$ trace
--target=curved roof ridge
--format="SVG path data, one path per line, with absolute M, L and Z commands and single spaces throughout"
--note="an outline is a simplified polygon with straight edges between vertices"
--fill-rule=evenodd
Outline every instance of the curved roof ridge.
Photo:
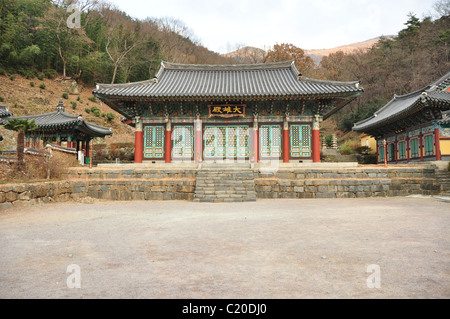
M 127 88 L 133 86 L 138 86 L 151 84 L 156 82 L 156 77 L 148 80 L 139 81 L 135 82 L 124 83 L 116 84 L 112 84 L 96 83 L 96 87 L 97 89 L 106 88 L 104 89 L 111 88 Z
M 234 70 L 232 69 L 241 70 L 258 70 L 280 68 L 287 68 L 292 66 L 293 60 L 287 60 L 289 61 L 274 62 L 268 63 L 246 64 L 216 64 L 218 65 L 210 64 L 185 64 L 175 63 L 164 61 L 161 62 L 161 68 L 167 69 L 186 70 L 203 70 L 207 71 L 214 70 Z
M 351 85 L 355 85 L 360 84 L 360 81 L 336 81 L 326 80 L 314 79 L 306 77 L 301 76 L 300 78 L 299 76 L 299 81 L 305 81 L 313 83 L 322 84 L 338 85 L 346 86 Z
M 450 79 L 450 71 L 448 72 L 440 78 L 429 85 L 429 89 L 431 90 L 431 89 L 435 90 L 436 89 L 445 81 Z

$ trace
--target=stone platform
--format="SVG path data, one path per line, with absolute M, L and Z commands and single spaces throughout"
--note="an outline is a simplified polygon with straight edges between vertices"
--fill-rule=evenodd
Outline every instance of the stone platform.
M 326 163 L 319 166 L 301 167 L 280 167 L 275 170 L 265 167 L 256 168 L 245 164 L 235 166 L 223 165 L 205 165 L 201 168 L 168 166 L 153 168 L 144 167 L 136 168 L 128 165 L 117 167 L 73 168 L 64 177 L 63 181 L 23 184 L 0 184 L 0 207 L 41 202 L 100 199 L 125 201 L 136 200 L 176 200 L 213 202 L 236 201 L 253 201 L 257 199 L 301 198 L 349 198 L 382 197 L 417 195 L 439 195 L 442 189 L 434 166 L 419 165 L 414 167 L 400 166 L 364 166 L 332 167 Z

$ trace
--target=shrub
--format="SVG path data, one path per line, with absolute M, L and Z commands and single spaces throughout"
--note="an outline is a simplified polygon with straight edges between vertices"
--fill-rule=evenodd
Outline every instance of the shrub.
M 62 96 L 62 98 L 66 99 L 70 98 L 69 97 L 68 93 L 63 93 Z
M 40 89 L 45 89 L 46 87 L 45 83 L 42 83 L 39 85 Z
M 94 102 L 98 101 L 96 99 L 96 97 L 92 96 L 93 97 L 89 97 L 88 99 L 93 102 Z
M 78 96 L 77 99 L 77 101 L 81 101 L 80 96 Z
M 85 108 L 85 112 L 89 114 L 91 111 L 91 109 L 89 108 Z
M 349 155 L 353 154 L 353 149 L 351 147 L 349 142 L 346 142 L 346 143 L 340 146 L 339 150 L 340 154 L 345 155 Z
M 100 109 L 97 109 L 99 108 L 95 106 L 91 108 L 91 111 L 94 115 L 98 117 L 101 116 L 101 112 Z
M 359 164 L 377 164 L 377 155 L 375 154 L 367 154 L 365 155 L 358 155 L 357 158 Z
M 370 147 L 366 146 L 360 146 L 355 149 L 356 153 L 364 155 L 365 154 L 369 154 L 370 150 L 371 150 Z
M 56 70 L 50 69 L 47 69 L 43 70 L 43 72 L 48 79 L 52 79 L 56 77 L 57 77 L 58 74 Z
M 27 70 L 20 70 L 19 73 L 20 74 L 26 78 L 27 79 L 33 79 L 35 76 L 34 72 Z
M 31 87 L 35 87 L 35 83 L 32 81 L 31 80 L 30 85 Z
M 4 102 L 4 98 L 0 96 L 0 102 Z
M 332 147 L 333 143 L 333 139 L 332 135 L 327 135 L 325 138 L 326 146 L 328 147 Z
M 106 117 L 108 121 L 112 121 L 115 117 L 115 114 L 113 113 L 108 113 L 107 112 Z
M 16 76 L 15 75 L 11 75 L 10 78 L 11 81 L 15 81 L 14 80 Z
M 37 76 L 38 79 L 42 81 L 44 78 L 45 77 L 43 73 L 39 73 Z
M 76 109 L 77 105 L 77 102 L 73 101 L 70 102 L 72 106 L 72 109 Z

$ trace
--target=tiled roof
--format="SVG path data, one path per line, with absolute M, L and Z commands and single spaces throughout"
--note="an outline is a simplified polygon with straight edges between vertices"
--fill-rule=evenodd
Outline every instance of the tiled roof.
M 394 98 L 370 117 L 355 124 L 352 131 L 363 132 L 368 132 L 375 128 L 392 123 L 410 113 L 413 112 L 421 106 L 430 102 L 437 103 L 442 106 L 444 110 L 450 109 L 450 92 L 446 92 L 445 90 L 450 84 L 450 72 L 438 80 L 422 89 L 405 95 L 399 96 L 395 95 Z
M 447 112 L 442 112 L 442 119 L 438 121 L 439 124 L 444 125 L 449 125 L 450 123 L 450 111 L 445 111 Z
M 107 135 L 112 135 L 112 132 L 110 128 L 103 127 L 86 121 L 80 116 L 73 115 L 66 113 L 60 109 L 60 110 L 53 112 L 43 114 L 23 116 L 10 118 L 6 118 L 0 119 L 0 125 L 4 125 L 11 119 L 21 119 L 34 120 L 39 129 L 60 129 L 63 127 L 77 127 L 78 130 L 82 131 L 91 136 L 99 137 L 103 137 Z
M 0 118 L 2 118 L 9 117 L 13 115 L 13 113 L 9 111 L 8 106 L 9 105 L 1 105 L 0 103 Z
M 101 96 L 128 97 L 170 98 L 209 98 L 254 97 L 278 98 L 296 96 L 319 95 L 348 95 L 364 91 L 358 82 L 347 82 L 323 81 L 302 77 L 292 61 L 274 63 L 242 65 L 194 65 L 163 62 L 161 67 L 155 78 L 146 81 L 124 84 L 97 84 L 97 88 L 93 90 L 93 94 Z

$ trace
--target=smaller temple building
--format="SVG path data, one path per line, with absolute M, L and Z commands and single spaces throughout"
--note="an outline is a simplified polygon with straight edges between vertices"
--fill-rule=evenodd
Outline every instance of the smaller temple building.
M 85 121 L 81 115 L 72 115 L 65 112 L 65 107 L 61 98 L 55 112 L 33 115 L 6 118 L 0 118 L 0 125 L 4 125 L 11 119 L 25 119 L 30 121 L 34 121 L 38 129 L 26 133 L 25 140 L 25 147 L 29 148 L 40 149 L 46 147 L 46 145 L 54 143 L 58 146 L 64 146 L 70 149 L 74 149 L 78 152 L 81 151 L 85 159 L 85 163 L 89 163 L 90 153 L 90 142 L 93 138 L 113 135 L 110 128 L 104 127 Z
M 450 72 L 420 90 L 401 96 L 394 95 L 394 98 L 370 117 L 353 125 L 353 131 L 368 134 L 376 139 L 377 158 L 379 163 L 402 163 L 431 161 L 450 160 L 450 120 L 449 116 L 450 104 Z

